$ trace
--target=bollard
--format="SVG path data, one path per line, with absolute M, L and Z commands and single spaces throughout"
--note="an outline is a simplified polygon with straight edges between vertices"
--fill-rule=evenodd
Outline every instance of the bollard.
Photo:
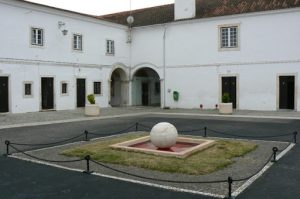
M 90 163 L 89 165 L 90 161 L 90 158 L 91 160 L 90 155 L 86 155 L 88 156 L 85 156 L 86 164 L 87 162 L 86 171 L 82 171 L 84 172 L 82 173 L 89 174 L 93 173 L 93 171 L 90 171 Z
M 228 180 L 228 199 L 232 199 L 232 186 L 233 180 L 229 175 Z
M 138 131 L 138 127 L 139 123 L 137 122 L 136 121 L 135 129 L 136 133 Z
M 278 149 L 277 147 L 274 147 L 272 148 L 273 152 L 273 158 L 272 162 L 277 162 L 276 157 L 276 156 Z
M 88 131 L 86 130 L 84 131 L 85 137 L 85 141 L 89 141 L 88 136 Z
M 296 145 L 297 141 L 297 134 L 298 134 L 296 130 L 293 134 L 294 136 L 294 142 Z
M 204 137 L 207 137 L 207 127 L 204 127 Z
M 11 155 L 9 153 L 9 149 L 10 141 L 6 140 L 5 142 L 6 148 L 6 154 L 3 155 L 8 156 Z

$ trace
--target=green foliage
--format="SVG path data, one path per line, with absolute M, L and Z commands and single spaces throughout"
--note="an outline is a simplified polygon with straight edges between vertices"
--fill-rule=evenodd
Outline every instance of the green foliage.
M 222 97 L 222 103 L 229 103 L 230 102 L 230 98 L 229 93 L 225 92 Z
M 96 103 L 94 94 L 91 94 L 87 96 L 87 98 L 90 103 L 91 104 L 95 104 Z

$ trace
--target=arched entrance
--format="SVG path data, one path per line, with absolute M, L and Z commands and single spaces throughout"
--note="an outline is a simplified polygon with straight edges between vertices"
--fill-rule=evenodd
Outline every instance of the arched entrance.
M 160 78 L 157 72 L 150 68 L 142 68 L 138 70 L 137 70 L 133 76 L 132 81 L 132 105 L 137 106 L 160 106 L 161 100 L 161 89 Z
M 128 82 L 129 82 L 125 71 L 119 67 L 112 72 L 110 82 L 110 105 L 113 107 L 127 106 L 128 104 L 128 91 L 129 93 L 128 86 Z

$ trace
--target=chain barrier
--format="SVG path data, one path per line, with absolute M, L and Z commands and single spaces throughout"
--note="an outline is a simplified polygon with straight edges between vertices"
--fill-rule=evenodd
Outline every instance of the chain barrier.
M 149 128 L 150 130 L 152 127 L 139 123 L 135 123 L 127 128 L 120 131 L 109 134 L 104 135 L 99 133 L 91 132 L 86 130 L 81 134 L 68 139 L 56 142 L 40 144 L 36 144 L 16 143 L 5 140 L 6 150 L 6 156 L 10 155 L 9 150 L 9 146 L 17 152 L 29 157 L 40 161 L 56 163 L 70 163 L 83 161 L 85 160 L 87 165 L 84 173 L 90 174 L 94 171 L 90 171 L 90 161 L 100 166 L 113 171 L 133 177 L 149 180 L 171 183 L 188 184 L 205 184 L 224 183 L 228 183 L 228 198 L 232 198 L 232 183 L 236 182 L 245 181 L 250 179 L 256 175 L 266 166 L 271 162 L 275 163 L 277 160 L 276 156 L 278 152 L 283 151 L 291 145 L 289 145 L 284 149 L 280 150 L 276 147 L 272 147 L 272 154 L 267 160 L 267 162 L 260 167 L 258 171 L 251 175 L 246 177 L 242 178 L 235 179 L 229 176 L 226 180 L 202 181 L 183 181 L 160 179 L 143 176 L 131 173 L 117 169 L 96 161 L 92 159 L 90 155 L 86 156 L 85 158 L 73 160 L 49 160 L 37 157 L 29 154 L 14 146 L 42 146 L 53 145 L 67 142 L 76 139 L 85 135 L 85 140 L 89 142 L 88 135 L 92 135 L 106 137 L 106 136 L 117 135 L 126 132 L 135 127 L 135 131 L 139 131 L 139 127 Z M 293 135 L 293 141 L 296 145 L 297 141 L 297 132 L 290 133 L 277 135 L 269 135 L 255 136 L 239 135 L 218 131 L 205 127 L 201 129 L 183 130 L 179 131 L 180 133 L 197 132 L 204 132 L 204 137 L 207 137 L 208 131 L 218 134 L 235 137 L 246 138 L 266 138 L 281 137 Z
M 45 146 L 59 144 L 64 143 L 69 141 L 74 140 L 78 138 L 83 136 L 84 134 L 82 133 L 78 135 L 68 139 L 60 141 L 50 143 L 36 144 L 20 143 L 16 143 L 12 142 L 9 144 L 11 144 L 19 146 Z
M 103 134 L 94 132 L 91 132 L 86 130 L 85 133 L 85 134 L 89 134 L 92 135 L 105 137 L 108 136 L 117 135 L 128 131 L 137 125 L 135 124 L 133 125 L 131 125 L 125 129 L 115 132 L 107 134 Z
M 295 138 L 297 134 L 297 132 L 283 134 L 275 135 L 267 135 L 257 136 L 240 135 L 232 134 L 225 132 L 218 131 L 208 128 L 206 129 L 214 133 L 223 135 L 228 136 L 240 138 L 269 138 L 282 137 L 289 136 L 293 135 L 294 136 L 294 140 L 296 143 L 296 138 Z

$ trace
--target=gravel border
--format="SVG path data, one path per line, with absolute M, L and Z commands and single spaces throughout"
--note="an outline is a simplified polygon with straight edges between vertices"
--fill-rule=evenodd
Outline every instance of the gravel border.
M 258 172 L 271 156 L 273 147 L 277 147 L 281 152 L 290 144 L 286 142 L 264 141 L 260 140 L 245 140 L 247 141 L 252 142 L 258 145 L 257 149 L 242 157 L 235 158 L 236 163 L 233 164 L 221 170 L 205 175 L 192 175 L 168 173 L 143 169 L 141 168 L 118 165 L 104 164 L 113 168 L 130 173 L 147 177 L 167 180 L 180 181 L 180 180 L 187 181 L 204 181 L 227 180 L 228 176 L 230 176 L 234 179 L 244 178 Z M 186 183 L 182 184 L 178 183 L 171 183 L 148 180 L 130 176 L 104 168 L 91 162 L 90 165 L 91 170 L 98 173 L 124 178 L 168 186 L 175 187 L 181 189 L 187 189 L 193 191 L 202 192 L 220 195 L 226 195 L 228 192 L 228 183 L 214 183 L 206 184 Z M 78 146 L 94 143 L 103 140 L 111 139 L 125 135 L 145 133 L 146 132 L 132 132 L 123 134 L 101 138 L 97 138 L 87 142 L 78 142 L 70 144 L 29 151 L 27 153 L 34 156 L 50 160 L 72 160 L 75 158 L 70 158 L 59 154 L 61 151 Z M 58 165 L 74 169 L 79 169 L 86 170 L 86 161 L 80 161 L 82 162 L 62 163 L 54 163 Z M 243 185 L 247 181 L 242 181 L 238 182 L 234 182 L 232 188 L 233 192 Z M 14 156 L 34 160 L 34 159 L 23 154 L 17 153 L 12 155 Z M 210 137 L 207 139 L 223 140 L 228 138 L 214 138 Z M 246 139 L 234 139 L 237 140 L 244 140 Z M 196 135 L 191 137 L 197 137 Z M 199 136 L 198 136 L 200 138 L 204 138 Z

